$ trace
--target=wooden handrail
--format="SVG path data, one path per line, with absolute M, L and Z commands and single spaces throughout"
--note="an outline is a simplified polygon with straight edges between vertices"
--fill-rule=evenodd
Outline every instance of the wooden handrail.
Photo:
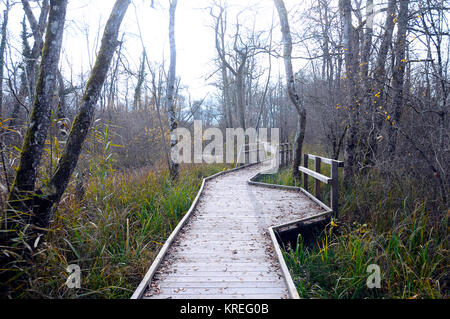
M 318 156 L 309 154 L 307 154 L 310 160 L 315 160 L 320 159 L 322 163 L 329 164 L 327 165 L 332 165 L 333 162 L 337 162 L 339 167 L 342 168 L 344 167 L 344 163 L 343 161 L 339 161 L 331 159 Z
M 299 167 L 299 171 L 303 172 L 303 186 L 304 190 L 308 191 L 309 185 L 308 176 L 313 177 L 315 182 L 314 197 L 322 203 L 321 192 L 321 183 L 327 184 L 331 186 L 331 208 L 336 218 L 339 213 L 339 168 L 344 166 L 344 162 L 322 157 L 309 154 L 304 154 L 304 165 Z M 331 177 L 325 176 L 321 172 L 322 163 L 327 164 L 331 166 Z M 315 161 L 315 171 L 309 169 L 309 161 L 310 159 Z
M 332 178 L 326 176 L 309 169 L 301 166 L 300 165 L 299 169 L 301 172 L 312 177 L 321 182 L 326 184 L 330 184 Z
M 289 163 L 291 163 L 293 159 L 293 151 L 290 143 L 283 143 L 278 145 L 279 151 L 278 150 L 279 154 L 280 164 L 282 167 L 285 166 L 289 165 Z

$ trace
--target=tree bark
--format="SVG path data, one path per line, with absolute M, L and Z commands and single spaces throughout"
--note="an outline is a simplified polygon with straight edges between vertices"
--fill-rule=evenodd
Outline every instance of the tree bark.
M 296 81 L 292 64 L 292 55 L 293 47 L 287 11 L 283 0 L 274 0 L 279 15 L 284 47 L 284 60 L 287 84 L 288 95 L 298 114 L 298 124 L 294 148 L 294 157 L 292 171 L 294 177 L 298 180 L 300 179 L 299 167 L 302 159 L 302 151 L 306 130 L 307 118 L 307 114 L 296 88 Z
M 7 27 L 8 23 L 9 13 L 10 7 L 9 0 L 7 0 L 6 3 L 6 8 L 3 13 L 3 20 L 1 30 L 1 35 L 2 37 L 0 45 L 0 118 L 3 118 L 3 88 L 4 66 L 4 62 L 6 46 Z
M 177 180 L 179 173 L 179 163 L 177 158 L 174 158 L 174 156 L 177 152 L 176 148 L 178 143 L 178 138 L 176 134 L 176 131 L 178 127 L 178 123 L 176 115 L 175 90 L 176 74 L 176 65 L 177 61 L 176 52 L 175 29 L 175 17 L 177 4 L 177 0 L 171 0 L 170 5 L 169 39 L 170 41 L 170 63 L 168 79 L 167 96 L 167 105 L 169 117 L 171 138 L 171 147 L 172 155 L 170 160 L 169 167 L 170 173 L 172 180 Z
M 27 64 L 27 72 L 28 84 L 30 93 L 30 97 L 33 98 L 35 94 L 35 84 L 37 80 L 37 62 L 41 56 L 44 44 L 43 35 L 45 31 L 46 24 L 49 13 L 50 7 L 49 0 L 45 0 L 43 1 L 41 10 L 38 21 L 35 17 L 32 11 L 28 0 L 22 0 L 22 3 L 26 17 L 30 24 L 32 30 L 34 41 L 35 41 L 31 52 L 31 56 Z
M 388 156 L 392 159 L 395 154 L 398 134 L 395 126 L 400 122 L 401 112 L 403 106 L 404 94 L 404 88 L 406 64 L 407 32 L 409 16 L 409 0 L 401 0 L 398 18 L 398 34 L 394 49 L 395 57 L 395 63 L 393 75 L 392 88 L 394 92 L 393 97 L 393 107 L 394 107 L 392 115 L 390 115 L 392 119 L 389 123 L 394 123 L 394 125 L 389 125 L 388 134 Z
M 346 69 L 346 106 L 348 110 L 348 117 L 349 121 L 345 152 L 344 182 L 347 183 L 353 178 L 355 166 L 357 130 L 356 122 L 356 118 L 357 113 L 355 100 L 357 95 L 356 82 L 357 71 L 355 67 L 355 54 L 354 31 L 352 23 L 352 13 L 351 0 L 341 0 L 341 8 L 344 31 L 343 34 L 343 41 Z
M 369 102 L 372 107 L 368 109 L 372 115 L 373 131 L 369 136 L 370 160 L 374 161 L 378 153 L 378 148 L 377 137 L 380 133 L 384 120 L 378 115 L 379 111 L 379 108 L 385 108 L 386 96 L 386 89 L 385 89 L 387 80 L 386 71 L 386 62 L 390 46 L 392 42 L 395 23 L 393 17 L 395 15 L 396 7 L 396 0 L 389 0 L 384 28 L 385 30 L 379 49 L 374 71 L 374 77 L 375 81 L 374 88 L 374 94 L 373 99 L 369 99 Z
M 7 209 L 21 220 L 25 225 L 29 223 L 30 219 L 21 213 L 28 213 L 32 211 L 32 207 L 36 180 L 44 146 L 51 120 L 51 110 L 54 103 L 54 92 L 57 79 L 57 70 L 60 58 L 67 5 L 67 0 L 52 0 L 50 11 L 49 20 L 40 68 L 30 125 L 27 132 L 22 149 L 19 167 L 15 179 L 14 183 L 7 202 Z
M 50 223 L 52 216 L 52 208 L 58 204 L 67 187 L 73 172 L 77 165 L 79 157 L 81 153 L 83 144 L 94 119 L 95 111 L 95 107 L 97 103 L 116 49 L 119 45 L 118 36 L 119 30 L 131 0 L 116 0 L 110 16 L 105 27 L 100 49 L 98 53 L 97 58 L 86 86 L 79 111 L 75 119 L 67 141 L 66 147 L 54 174 L 51 179 L 47 187 L 41 190 L 43 195 L 38 198 L 33 213 L 33 222 L 41 228 L 46 228 Z

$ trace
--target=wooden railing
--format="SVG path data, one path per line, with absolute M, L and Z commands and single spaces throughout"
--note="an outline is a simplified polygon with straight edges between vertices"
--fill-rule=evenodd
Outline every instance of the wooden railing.
M 237 156 L 236 167 L 236 168 L 242 165 L 249 164 L 251 163 L 250 158 L 251 154 L 256 153 L 256 163 L 260 163 L 262 161 L 266 160 L 266 150 L 263 143 L 256 143 L 252 144 L 248 144 L 241 146 Z
M 339 168 L 344 167 L 344 162 L 330 159 L 309 154 L 304 154 L 304 164 L 298 168 L 303 174 L 303 189 L 309 194 L 309 176 L 314 177 L 314 194 L 313 196 L 323 204 L 323 200 L 321 190 L 322 184 L 326 184 L 331 186 L 331 196 L 330 194 L 331 209 L 335 217 L 337 217 L 339 213 Z M 331 178 L 322 174 L 322 164 L 326 164 L 331 166 Z M 314 170 L 309 169 L 309 161 L 311 160 L 315 161 Z
M 279 146 L 280 166 L 283 167 L 288 166 L 293 160 L 293 149 L 291 144 L 287 143 L 283 144 L 280 144 Z

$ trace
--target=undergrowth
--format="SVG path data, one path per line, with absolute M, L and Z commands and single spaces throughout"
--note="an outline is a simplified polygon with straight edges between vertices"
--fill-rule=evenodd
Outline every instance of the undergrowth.
M 416 181 L 405 178 L 389 183 L 374 170 L 363 175 L 357 176 L 354 181 L 345 191 L 341 191 L 339 219 L 332 222 L 314 242 L 305 242 L 300 235 L 296 249 L 286 249 L 284 256 L 294 278 L 300 297 L 305 298 L 401 298 L 405 299 L 428 298 L 449 298 L 448 221 L 449 213 L 446 207 L 437 205 L 427 197 L 427 188 Z M 378 265 L 381 270 L 381 289 L 369 289 L 366 284 L 369 277 L 368 266 L 373 264 Z M 295 186 L 287 170 L 282 170 L 279 174 L 265 177 L 264 181 L 272 183 Z M 327 192 L 325 188 L 323 196 L 327 197 Z
M 178 182 L 171 182 L 166 169 L 142 169 L 132 172 L 115 173 L 107 159 L 102 157 L 102 161 L 91 167 L 91 176 L 85 186 L 85 193 L 82 199 L 78 198 L 73 185 L 61 205 L 46 241 L 35 262 L 36 267 L 26 270 L 30 279 L 29 287 L 16 297 L 33 298 L 41 297 L 50 298 L 129 298 L 140 282 L 166 240 L 190 207 L 198 192 L 203 179 L 225 169 L 225 165 L 193 165 L 182 168 Z M 67 267 L 72 264 L 80 265 L 82 272 L 82 289 L 68 289 L 65 284 L 68 277 Z

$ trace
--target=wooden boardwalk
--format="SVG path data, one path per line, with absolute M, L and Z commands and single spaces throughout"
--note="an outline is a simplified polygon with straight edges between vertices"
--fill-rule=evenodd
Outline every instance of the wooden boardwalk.
M 300 192 L 287 190 L 267 188 L 249 185 L 249 180 L 264 169 L 262 163 L 225 174 L 205 182 L 203 190 L 197 199 L 192 210 L 171 237 L 133 297 L 149 299 L 286 299 L 298 297 L 277 245 L 274 245 L 274 236 L 268 228 L 324 213 L 324 209 Z

